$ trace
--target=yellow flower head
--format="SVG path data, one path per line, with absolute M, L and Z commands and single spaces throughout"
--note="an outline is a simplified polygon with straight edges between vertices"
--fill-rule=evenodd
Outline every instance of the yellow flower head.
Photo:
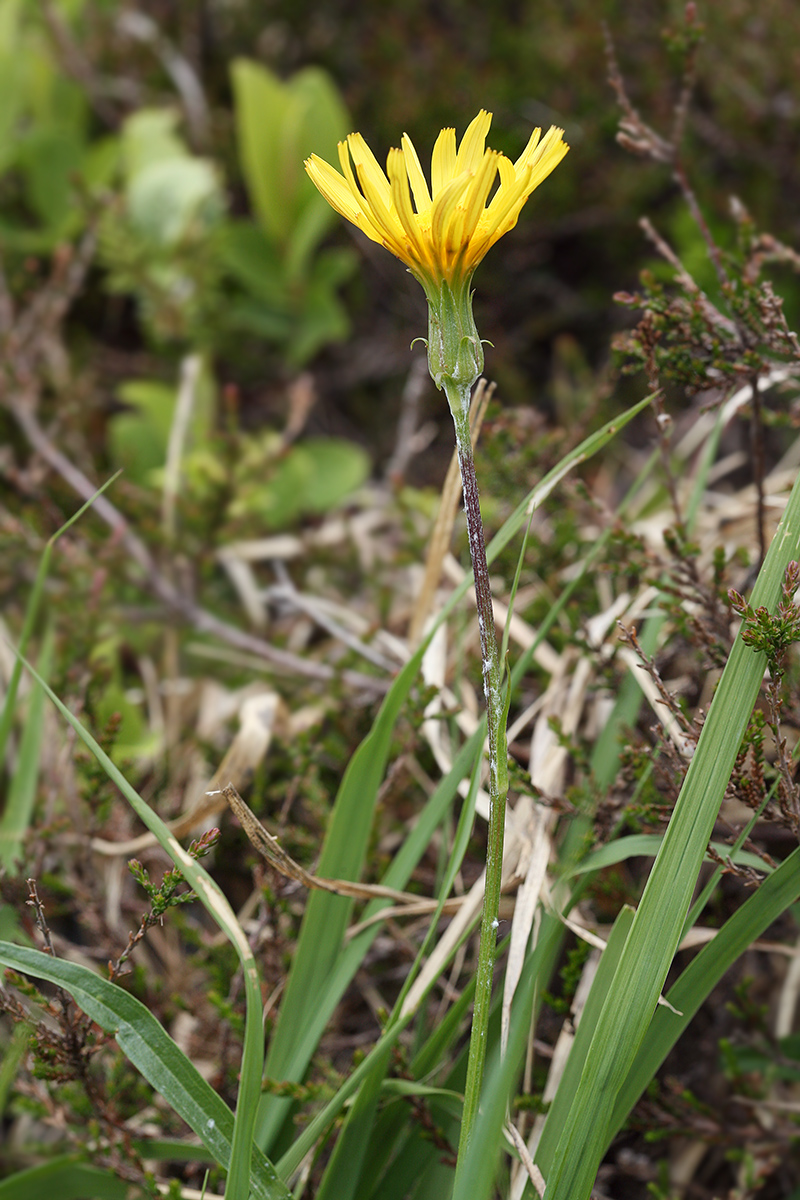
M 551 127 L 543 138 L 537 127 L 522 154 L 515 163 L 484 145 L 493 115 L 483 109 L 469 125 L 457 149 L 454 128 L 445 128 L 438 136 L 432 153 L 430 190 L 411 139 L 404 133 L 401 147 L 389 150 L 385 175 L 361 134 L 353 133 L 338 147 L 342 174 L 314 154 L 304 164 L 313 182 L 333 208 L 404 262 L 430 295 L 445 283 L 459 293 L 491 246 L 516 224 L 521 209 L 534 189 L 548 176 L 568 151 L 561 129 Z M 488 200 L 498 174 L 499 186 Z

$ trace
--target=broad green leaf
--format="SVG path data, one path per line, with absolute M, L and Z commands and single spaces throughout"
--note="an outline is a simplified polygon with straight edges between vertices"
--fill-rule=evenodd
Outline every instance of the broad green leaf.
M 108 1171 L 94 1167 L 71 1156 L 59 1156 L 48 1163 L 21 1171 L 0 1181 L 0 1200 L 42 1200 L 47 1196 L 59 1200 L 117 1200 L 131 1200 L 131 1184 Z
M 324 513 L 343 501 L 368 478 L 370 466 L 369 457 L 362 448 L 341 439 L 309 439 L 293 445 L 282 455 L 267 463 L 256 462 L 256 470 L 249 469 L 228 510 L 231 516 L 256 515 L 270 529 L 284 529 L 298 520 L 302 515 Z
M 310 66 L 298 72 L 289 83 L 295 102 L 295 128 L 291 153 L 296 162 L 303 163 L 314 152 L 333 165 L 338 163 L 338 142 L 344 139 L 352 127 L 349 114 L 336 85 L 326 71 Z M 314 250 L 336 219 L 327 203 L 319 204 L 322 197 L 304 173 L 298 191 L 297 215 L 290 234 L 287 249 L 287 269 L 290 279 L 301 279 L 306 275 Z
M 220 252 L 225 265 L 237 281 L 249 292 L 256 301 L 285 315 L 290 311 L 291 304 L 284 276 L 283 263 L 274 243 L 267 236 L 261 227 L 250 221 L 239 220 L 226 222 L 220 240 Z
M 288 185 L 282 178 L 282 132 L 286 125 L 292 101 L 286 86 L 264 66 L 246 59 L 236 59 L 231 67 L 239 159 L 252 206 L 266 234 L 278 243 L 286 239 L 293 214 L 284 207 L 288 192 L 292 191 L 291 178 Z M 294 177 L 302 163 L 289 169 Z
M 299 150 L 301 162 L 315 152 L 334 165 L 338 162 L 337 145 L 351 130 L 351 119 L 340 92 L 330 75 L 322 69 L 314 66 L 301 69 L 289 82 L 297 110 L 295 144 Z M 310 197 L 318 191 L 312 185 L 305 194 Z
M 162 467 L 165 461 L 168 440 L 174 412 L 176 397 L 176 387 L 154 380 L 130 380 L 118 386 L 117 395 L 130 411 L 115 413 L 108 421 L 108 443 L 113 462 L 124 470 L 127 477 L 143 485 L 152 470 Z
M 22 5 L 21 0 L 6 0 L 0 7 L 0 176 L 14 160 L 19 149 L 18 123 L 23 104 L 26 64 L 20 16 Z
M 369 475 L 370 459 L 363 449 L 351 442 L 340 439 L 326 439 L 318 438 L 298 442 L 279 462 L 270 485 L 278 509 L 294 499 L 295 512 L 321 514 L 334 507 L 364 483 Z
M 237 59 L 232 68 L 238 148 L 240 160 L 251 203 L 265 234 L 288 251 L 293 276 L 300 275 L 312 249 L 336 217 L 305 174 L 303 162 L 313 151 L 336 162 L 336 143 L 348 133 L 348 117 L 338 92 L 329 77 L 318 68 L 306 68 L 284 83 L 265 67 L 249 60 Z
M 39 951 L 0 942 L 0 963 L 18 972 L 56 984 L 67 991 L 81 1010 L 107 1032 L 112 1034 L 123 1053 L 196 1134 L 221 1165 L 228 1169 L 231 1160 L 234 1117 L 227 1105 L 204 1079 L 147 1008 L 133 996 L 81 965 L 52 957 Z M 253 1193 L 262 1200 L 289 1200 L 290 1193 L 266 1158 L 254 1148 L 251 1184 Z
M 117 412 L 109 419 L 107 437 L 112 460 L 126 472 L 126 476 L 143 486 L 157 486 L 160 482 L 159 474 L 165 465 L 170 434 L 174 418 L 177 388 L 157 380 L 133 379 L 123 382 L 117 389 L 117 395 L 127 411 Z M 206 445 L 213 429 L 216 400 L 214 383 L 207 369 L 203 369 L 196 389 L 185 449 L 187 456 L 193 448 Z
M 340 286 L 353 272 L 356 261 L 354 254 L 348 249 L 330 249 L 318 253 L 313 260 L 303 286 L 301 303 L 298 307 L 297 317 L 293 324 L 287 350 L 287 358 L 297 367 L 304 365 L 323 346 L 346 338 L 350 330 L 350 318 L 338 295 Z
M 42 224 L 66 236 L 75 234 L 80 224 L 74 189 L 74 176 L 79 175 L 84 153 L 84 140 L 77 130 L 62 128 L 54 122 L 26 136 L 20 151 L 19 164 L 25 176 L 30 203 Z

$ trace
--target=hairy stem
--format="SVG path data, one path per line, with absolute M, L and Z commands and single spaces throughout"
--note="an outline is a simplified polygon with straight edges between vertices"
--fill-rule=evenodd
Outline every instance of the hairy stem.
M 503 695 L 503 675 L 495 629 L 492 599 L 478 489 L 469 425 L 470 389 L 445 380 L 445 388 L 454 420 L 474 580 L 482 657 L 484 689 L 486 699 L 490 773 L 489 787 L 490 801 L 485 890 L 481 926 L 475 996 L 458 1158 L 459 1168 L 464 1163 L 478 1109 L 484 1067 L 491 1000 L 502 871 L 505 814 L 508 786 L 506 724 Z

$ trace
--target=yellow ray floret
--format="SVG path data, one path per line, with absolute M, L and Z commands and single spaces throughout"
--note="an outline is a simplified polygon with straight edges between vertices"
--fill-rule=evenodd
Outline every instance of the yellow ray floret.
M 568 151 L 561 129 L 552 126 L 543 138 L 537 127 L 516 163 L 484 145 L 493 115 L 482 109 L 467 129 L 458 148 L 453 128 L 442 129 L 432 150 L 430 190 L 412 141 L 404 133 L 401 148 L 390 149 L 385 174 L 361 135 L 354 132 L 338 146 L 341 173 L 314 154 L 304 164 L 312 181 L 335 210 L 404 262 L 424 286 L 438 288 L 443 281 L 456 288 L 468 280 L 490 247 L 516 224 L 521 209 L 534 189 L 548 176 Z M 488 199 L 499 175 L 499 185 Z

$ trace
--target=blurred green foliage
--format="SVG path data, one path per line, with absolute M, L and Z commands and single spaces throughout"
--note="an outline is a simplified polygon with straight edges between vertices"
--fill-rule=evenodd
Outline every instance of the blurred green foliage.
M 268 529 L 275 530 L 294 525 L 300 517 L 319 515 L 334 507 L 365 482 L 370 470 L 370 459 L 363 449 L 343 439 L 311 438 L 285 449 L 278 435 L 268 434 L 249 438 L 244 443 L 242 456 L 236 467 L 235 498 L 227 509 L 231 519 L 247 518 Z
M 355 256 L 345 249 L 321 249 L 320 244 L 335 216 L 305 175 L 303 160 L 318 145 L 330 156 L 348 128 L 347 113 L 335 87 L 322 70 L 303 70 L 285 84 L 259 64 L 240 58 L 232 66 L 238 151 L 245 187 L 256 219 L 230 217 L 219 168 L 212 160 L 194 155 L 178 132 L 179 112 L 168 109 L 141 109 L 127 118 L 121 132 L 122 190 L 117 202 L 106 211 L 102 225 L 102 258 L 109 271 L 110 291 L 136 294 L 147 331 L 156 342 L 187 341 L 207 350 L 229 347 L 245 332 L 278 346 L 289 370 L 301 367 L 327 343 L 345 338 L 350 326 L 337 290 L 355 268 Z
M 573 151 L 524 211 L 517 231 L 494 247 L 480 271 L 476 303 L 479 325 L 494 344 L 486 364 L 510 404 L 528 404 L 550 366 L 553 343 L 565 333 L 578 338 L 593 368 L 607 361 L 610 334 L 628 321 L 610 302 L 615 290 L 634 287 L 640 269 L 656 262 L 636 223 L 646 211 L 704 286 L 711 279 L 705 251 L 667 168 L 641 162 L 614 144 L 619 112 L 608 82 L 602 21 L 606 21 L 635 104 L 656 129 L 668 132 L 680 90 L 680 31 L 684 5 L 676 0 L 654 0 L 648 5 L 525 0 L 511 5 L 452 0 L 432 8 L 418 0 L 399 0 L 377 9 L 336 0 L 322 9 L 306 0 L 261 5 L 145 7 L 167 51 L 132 38 L 125 14 L 106 0 L 0 0 L 0 242 L 13 254 L 44 253 L 81 230 L 92 196 L 106 195 L 101 244 L 108 275 L 97 279 L 91 305 L 102 314 L 92 335 L 112 344 L 141 336 L 157 348 L 198 347 L 212 352 L 225 375 L 246 387 L 273 367 L 283 375 L 324 356 L 327 396 L 380 445 L 385 424 L 374 392 L 404 369 L 408 341 L 424 329 L 424 305 L 408 286 L 401 266 L 367 249 L 356 279 L 349 233 L 308 186 L 301 161 L 312 150 L 335 162 L 335 142 L 353 127 L 364 133 L 380 160 L 406 129 L 425 159 L 441 126 L 463 128 L 481 105 L 495 113 L 490 144 L 516 158 L 533 125 L 563 124 Z M 792 242 L 798 227 L 792 199 L 800 186 L 796 146 L 800 116 L 793 49 L 800 34 L 800 10 L 789 0 L 732 0 L 731 4 L 698 6 L 705 29 L 684 149 L 686 166 L 713 233 L 726 246 L 736 239 L 727 213 L 730 194 L 738 195 L 760 227 Z M 193 76 L 210 114 L 201 134 L 190 118 L 174 61 Z M 131 160 L 136 132 L 147 134 L 162 165 Z M 796 323 L 800 289 L 789 275 L 781 281 L 790 324 Z M 137 299 L 136 329 L 117 304 L 103 305 L 109 291 Z M 360 367 L 366 333 L 379 346 L 381 366 Z M 356 342 L 337 352 L 355 322 Z
M 174 417 L 177 394 L 174 387 L 155 380 L 130 380 L 119 386 L 118 397 L 126 409 L 111 417 L 108 423 L 108 448 L 113 464 L 124 469 L 127 477 L 140 485 L 157 487 L 162 481 L 162 471 L 166 461 L 169 436 Z M 188 444 L 190 454 L 193 447 L 205 448 L 213 432 L 215 409 L 214 384 L 206 372 L 200 378 L 191 415 Z
M 83 89 L 65 74 L 33 5 L 25 0 L 1 0 L 0 5 L 0 247 L 13 253 L 47 253 L 61 242 L 75 237 L 82 229 L 85 217 L 75 195 L 109 185 L 117 166 L 118 148 L 115 137 L 92 132 L 89 104 Z
M 224 214 L 225 200 L 219 176 L 212 161 L 192 155 L 177 131 L 179 113 L 165 109 L 142 109 L 126 119 L 120 134 L 121 187 L 115 202 L 105 209 L 100 229 L 101 260 L 108 269 L 108 285 L 110 292 L 136 295 L 145 330 L 156 341 L 204 341 L 204 331 L 211 325 L 220 302 L 220 268 L 214 238 Z
M 340 96 L 328 75 L 317 68 L 303 69 L 285 83 L 258 63 L 238 58 L 232 68 L 238 150 L 247 191 L 258 222 L 239 221 L 229 224 L 224 247 L 224 261 L 246 294 L 234 308 L 231 322 L 267 339 L 276 339 L 285 345 L 288 364 L 300 367 L 328 342 L 343 339 L 350 329 L 346 314 L 336 290 L 356 268 L 356 258 L 350 251 L 339 249 L 320 250 L 320 244 L 337 217 L 306 176 L 302 162 L 314 151 L 335 162 L 337 142 L 349 132 L 350 119 Z

